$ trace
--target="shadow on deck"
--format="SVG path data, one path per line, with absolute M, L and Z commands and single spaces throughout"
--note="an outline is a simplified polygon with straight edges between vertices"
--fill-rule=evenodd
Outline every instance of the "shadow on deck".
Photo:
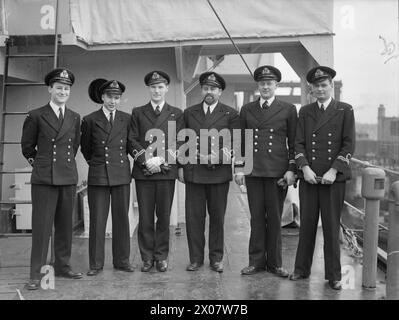
M 103 272 L 96 277 L 84 277 L 80 280 L 72 280 L 56 278 L 54 290 L 27 291 L 24 286 L 29 277 L 30 238 L 0 238 L 0 300 L 9 299 L 20 299 L 16 289 L 19 289 L 24 299 L 28 300 L 33 299 L 132 299 L 147 300 L 178 299 L 228 300 L 232 299 L 245 300 L 283 299 L 292 300 L 314 300 L 335 299 L 339 300 L 356 299 L 384 299 L 385 293 L 384 274 L 379 270 L 376 290 L 370 291 L 361 287 L 362 267 L 358 260 L 352 257 L 346 249 L 341 249 L 341 258 L 342 266 L 353 271 L 354 279 L 354 287 L 349 287 L 339 292 L 330 289 L 324 278 L 323 241 L 320 227 L 318 233 L 312 272 L 310 279 L 295 282 L 279 278 L 269 273 L 265 272 L 250 276 L 241 276 L 240 271 L 248 262 L 249 218 L 249 213 L 245 194 L 241 194 L 236 185 L 231 184 L 227 211 L 225 221 L 225 269 L 222 275 L 209 270 L 209 261 L 205 260 L 205 265 L 197 272 L 186 272 L 185 268 L 188 262 L 188 250 L 184 225 L 180 236 L 174 235 L 175 228 L 171 227 L 171 239 L 168 272 L 160 273 L 154 270 L 148 273 L 140 272 L 141 260 L 138 249 L 136 232 L 131 241 L 131 260 L 136 269 L 135 273 L 126 273 L 114 270 L 112 266 L 111 247 L 111 239 L 106 240 L 106 260 Z M 283 264 L 289 271 L 293 270 L 298 238 L 298 229 L 289 229 L 283 228 Z M 86 272 L 88 267 L 88 240 L 76 237 L 73 241 L 72 268 L 77 271 Z M 347 281 L 344 286 L 351 283 Z

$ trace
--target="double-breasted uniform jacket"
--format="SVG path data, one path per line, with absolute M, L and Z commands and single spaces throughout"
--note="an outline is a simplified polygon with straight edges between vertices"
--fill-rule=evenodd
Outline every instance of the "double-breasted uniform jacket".
M 65 107 L 64 119 L 61 128 L 59 126 L 58 118 L 49 104 L 40 108 L 30 111 L 25 120 L 23 127 L 23 132 L 21 142 L 22 152 L 26 159 L 34 159 L 31 180 L 31 184 L 60 185 L 76 185 L 78 181 L 78 176 L 75 158 L 80 142 L 80 118 L 79 114 Z
M 245 129 L 253 129 L 253 169 L 249 176 L 258 177 L 282 177 L 288 169 L 296 173 L 296 166 L 294 156 L 295 139 L 297 118 L 296 106 L 276 99 L 272 103 L 266 110 L 262 110 L 260 106 L 259 99 L 243 106 L 240 113 L 240 117 L 242 132 L 242 153 L 245 149 Z
M 203 108 L 203 103 L 198 104 L 187 108 L 184 112 L 185 128 L 195 130 L 197 142 L 197 151 L 201 152 L 200 139 L 200 129 L 215 129 L 219 132 L 224 129 L 230 130 L 231 134 L 231 145 L 227 147 L 223 145 L 223 140 L 222 135 L 218 136 L 210 135 L 210 139 L 208 139 L 208 154 L 210 154 L 217 138 L 219 138 L 219 164 L 212 166 L 205 164 L 195 164 L 189 163 L 184 166 L 184 178 L 186 182 L 207 184 L 222 183 L 232 180 L 231 164 L 226 163 L 227 156 L 234 146 L 233 133 L 233 129 L 240 129 L 240 122 L 238 112 L 234 109 L 220 102 L 219 101 L 212 113 L 206 117 Z
M 346 103 L 340 102 L 333 99 L 322 116 L 318 119 L 317 114 L 319 108 L 317 102 L 312 103 L 304 106 L 300 109 L 297 130 L 295 152 L 295 158 L 299 168 L 309 165 L 316 175 L 322 177 L 331 167 L 337 170 L 336 182 L 343 181 L 351 179 L 350 159 L 353 154 L 355 147 L 355 125 L 354 114 L 352 106 Z M 301 169 L 298 176 L 302 177 Z
M 178 108 L 165 103 L 159 116 L 156 115 L 150 102 L 145 105 L 139 107 L 133 108 L 132 114 L 133 152 L 135 161 L 132 173 L 133 178 L 141 180 L 173 180 L 177 178 L 177 171 L 178 163 L 176 150 L 178 150 L 180 143 L 176 141 L 177 134 L 184 128 L 183 111 Z M 164 156 L 166 162 L 170 159 L 175 158 L 175 164 L 169 164 L 170 170 L 164 173 L 158 173 L 147 176 L 143 173 L 142 168 L 146 161 L 146 150 L 149 157 Z M 146 132 L 152 129 L 158 129 L 162 131 L 162 146 L 159 154 L 151 145 L 158 138 L 149 133 L 149 140 L 146 140 Z M 176 128 L 176 136 L 169 137 L 168 123 L 175 122 Z
M 130 162 L 128 158 L 128 154 L 132 154 L 131 127 L 131 116 L 127 113 L 117 110 L 114 116 L 114 120 L 112 128 L 102 109 L 101 109 L 84 117 L 82 123 L 81 150 L 89 166 L 88 181 L 88 185 L 111 186 L 130 184 L 131 180 L 130 169 Z

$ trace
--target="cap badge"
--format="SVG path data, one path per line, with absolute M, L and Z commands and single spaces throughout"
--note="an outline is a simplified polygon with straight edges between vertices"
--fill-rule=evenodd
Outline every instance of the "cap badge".
M 324 75 L 325 74 L 322 70 L 318 69 L 315 71 L 315 77 L 319 77 Z
M 110 83 L 110 88 L 118 88 L 119 90 L 119 85 L 117 81 L 113 80 L 115 81 L 112 81 L 111 85 Z
M 68 73 L 66 70 L 64 70 L 60 73 L 60 77 L 63 78 L 69 79 L 67 78 L 69 78 Z
M 216 81 L 216 78 L 214 74 L 212 74 L 208 76 L 208 80 L 215 81 Z
M 271 73 L 269 69 L 266 67 L 262 70 L 262 74 L 270 74 Z
M 157 72 L 154 72 L 152 75 L 152 79 L 157 80 L 161 77 L 160 76 Z

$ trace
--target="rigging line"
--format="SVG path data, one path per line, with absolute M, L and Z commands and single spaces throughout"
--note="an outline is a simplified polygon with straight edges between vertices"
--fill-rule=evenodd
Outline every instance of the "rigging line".
M 253 74 L 237 46 L 222 21 L 215 9 L 211 3 L 210 0 L 207 0 L 208 3 L 211 8 L 219 21 L 223 28 L 233 45 L 235 49 L 241 58 L 243 62 L 248 70 L 252 78 L 254 78 Z

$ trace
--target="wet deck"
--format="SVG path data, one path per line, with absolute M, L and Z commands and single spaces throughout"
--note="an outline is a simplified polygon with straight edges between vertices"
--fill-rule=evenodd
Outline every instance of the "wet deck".
M 297 300 L 322 299 L 384 299 L 385 293 L 384 273 L 378 271 L 378 281 L 376 290 L 370 291 L 361 288 L 362 267 L 360 263 L 350 256 L 348 251 L 342 249 L 342 266 L 352 266 L 354 271 L 354 288 L 350 287 L 339 292 L 331 290 L 324 279 L 324 268 L 322 236 L 319 230 L 312 271 L 311 279 L 295 282 L 279 278 L 269 273 L 264 272 L 251 276 L 241 276 L 240 271 L 248 262 L 249 214 L 245 194 L 241 194 L 238 188 L 232 183 L 230 192 L 225 224 L 225 271 L 221 275 L 209 270 L 209 261 L 197 272 L 186 272 L 185 268 L 188 262 L 188 252 L 184 224 L 181 236 L 176 236 L 172 227 L 169 263 L 169 270 L 165 274 L 154 271 L 147 273 L 140 272 L 141 261 L 138 249 L 136 232 L 132 239 L 131 261 L 136 268 L 135 273 L 127 273 L 113 270 L 111 256 L 111 240 L 106 240 L 106 261 L 104 271 L 96 277 L 84 277 L 80 280 L 72 280 L 56 278 L 54 290 L 27 291 L 24 287 L 29 275 L 30 238 L 0 238 L 0 300 L 9 299 L 21 299 L 16 290 L 19 289 L 24 299 L 139 299 L 143 300 L 184 299 L 224 300 L 237 299 L 241 300 L 256 299 L 293 299 Z M 283 266 L 292 272 L 298 238 L 298 229 L 283 229 Z M 73 246 L 72 265 L 74 270 L 86 272 L 88 265 L 88 239 L 74 238 Z

